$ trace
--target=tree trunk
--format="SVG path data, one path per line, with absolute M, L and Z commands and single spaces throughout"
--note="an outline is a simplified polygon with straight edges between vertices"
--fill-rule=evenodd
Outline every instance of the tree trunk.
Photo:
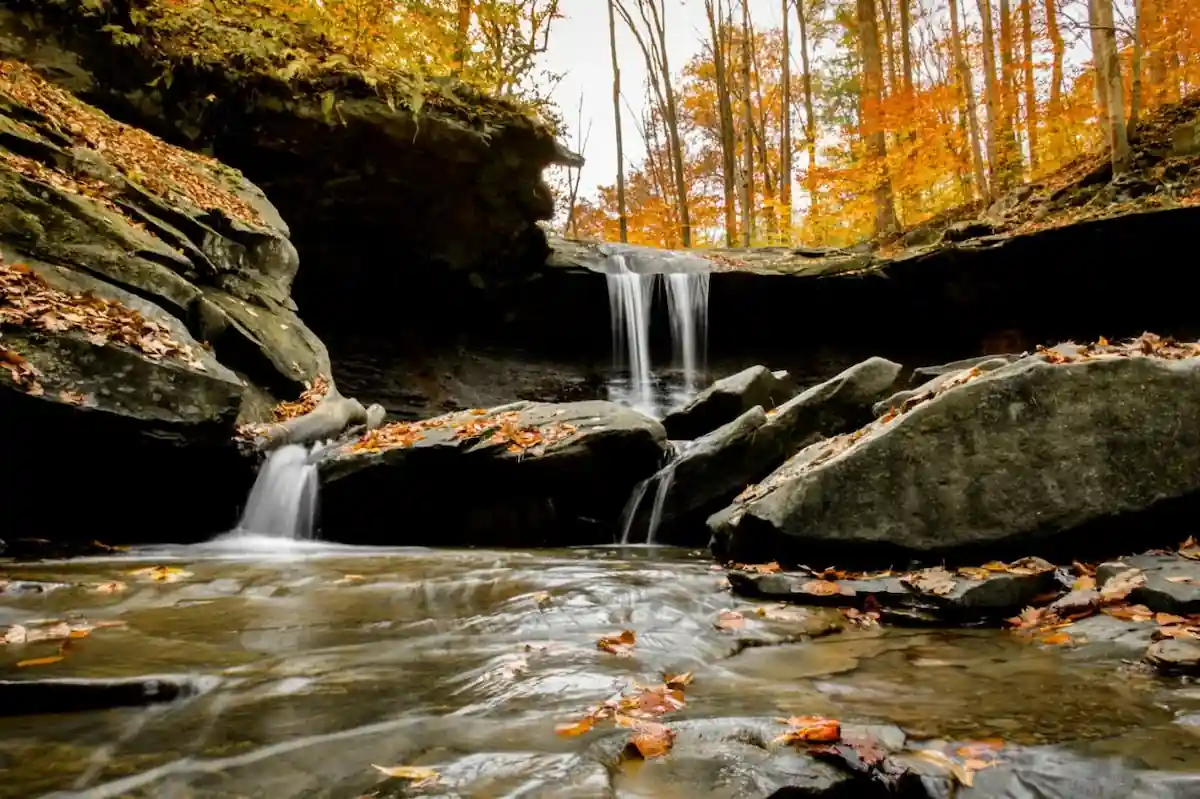
M 468 47 L 473 4 L 473 0 L 457 0 L 457 17 L 454 60 L 453 74 L 460 74 L 464 66 Z
M 752 204 L 754 198 L 753 181 L 754 160 L 753 155 L 753 135 L 751 97 L 751 61 L 750 42 L 751 32 L 748 4 L 749 0 L 742 0 L 743 27 L 742 32 L 742 84 L 743 106 L 742 110 L 743 134 L 743 173 L 742 177 L 743 237 L 743 246 L 750 247 L 754 236 L 754 210 Z
M 1011 185 L 1020 181 L 1022 160 L 1020 144 L 1017 138 L 1017 94 L 1016 89 L 1017 83 L 1016 66 L 1014 56 L 1015 44 L 1010 0 L 999 0 L 1000 32 L 1000 50 L 1002 70 L 1002 84 L 1001 89 L 1003 129 L 1001 133 L 1002 161 L 1008 174 L 1007 183 Z
M 795 0 L 799 27 L 801 55 L 803 71 L 802 86 L 804 94 L 805 112 L 805 133 L 808 164 L 806 171 L 806 186 L 809 197 L 808 215 L 812 219 L 819 211 L 816 176 L 816 130 L 811 72 L 805 11 L 805 0 Z
M 1090 0 L 1092 27 L 1097 31 L 1101 50 L 1097 54 L 1097 62 L 1104 61 L 1103 74 L 1108 113 L 1106 121 L 1114 178 L 1129 170 L 1131 156 L 1124 111 L 1123 85 L 1115 30 L 1112 0 Z
M 898 0 L 899 6 L 903 83 L 904 91 L 911 101 L 914 84 L 914 71 L 911 44 L 911 0 Z
M 611 58 L 613 77 L 612 88 L 617 166 L 617 193 L 620 242 L 628 242 L 628 222 L 626 205 L 622 129 L 620 102 L 621 89 L 617 47 L 616 42 L 614 4 L 615 0 L 607 0 L 609 24 Z
M 783 244 L 790 244 L 792 240 L 792 148 L 791 125 L 791 103 L 790 40 L 788 6 L 790 0 L 782 0 L 782 35 L 783 43 L 781 89 L 781 124 L 779 190 L 781 230 Z
M 1025 124 L 1029 149 L 1029 162 L 1031 175 L 1038 170 L 1038 149 L 1039 145 L 1037 101 L 1034 74 L 1034 62 L 1031 0 L 1020 0 L 1020 10 L 1022 26 Z
M 1136 130 L 1143 100 L 1142 66 L 1144 49 L 1143 6 L 1143 0 L 1134 0 L 1135 26 L 1133 48 L 1131 62 L 1131 93 L 1127 137 L 1131 140 L 1135 139 L 1137 135 Z
M 898 93 L 898 83 L 894 42 L 895 42 L 893 18 L 891 6 L 891 0 L 880 0 L 881 10 L 884 27 L 884 39 L 881 45 L 886 61 L 888 81 L 883 94 L 889 96 Z
M 737 172 L 735 134 L 728 71 L 728 27 L 723 24 L 720 1 L 705 0 L 706 12 L 709 23 L 714 64 L 722 156 L 725 233 L 726 246 L 734 247 L 737 237 L 737 222 L 736 199 Z
M 991 195 L 985 171 L 982 154 L 980 126 L 976 112 L 971 68 L 964 55 L 961 40 L 958 5 L 958 0 L 949 0 L 953 58 L 954 56 L 961 112 L 967 123 L 975 184 L 979 197 L 985 201 L 989 200 Z
M 882 100 L 883 67 L 880 48 L 875 4 L 874 0 L 857 0 L 858 29 L 863 63 L 863 79 L 862 109 L 865 140 L 869 154 L 876 160 L 880 173 L 874 191 L 874 197 L 876 209 L 875 236 L 881 236 L 896 232 L 899 226 L 895 211 L 893 193 L 887 166 L 887 142 L 880 115 L 880 107 Z
M 1100 24 L 1097 20 L 1097 8 L 1094 0 L 1087 0 L 1088 4 L 1089 35 L 1092 47 L 1094 72 L 1094 100 L 1099 113 L 1100 123 L 1102 127 L 1106 126 L 1109 115 L 1109 94 L 1107 90 L 1107 72 L 1108 63 L 1104 53 L 1104 42 Z
M 757 149 L 762 171 L 763 216 L 764 233 L 768 243 L 775 244 L 778 234 L 778 220 L 775 200 L 776 176 L 772 174 L 767 136 L 768 109 L 762 94 L 760 77 L 762 73 L 760 61 L 758 56 L 757 41 L 753 34 L 753 24 L 752 19 L 750 25 L 751 35 L 750 44 L 752 76 L 757 111 L 756 132 Z
M 999 78 L 997 72 L 995 54 L 995 41 L 990 0 L 977 0 L 981 18 L 987 125 L 987 150 L 991 185 L 994 193 L 1009 186 L 1009 179 L 1004 160 L 1007 155 L 1007 149 L 1001 143 L 1003 129 L 1003 104 Z

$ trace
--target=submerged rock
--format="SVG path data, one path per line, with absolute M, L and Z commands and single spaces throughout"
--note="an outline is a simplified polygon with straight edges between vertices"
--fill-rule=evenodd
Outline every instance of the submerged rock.
M 1145 657 L 1146 661 L 1161 671 L 1168 673 L 1193 674 L 1200 674 L 1200 641 L 1189 639 L 1168 639 L 1154 642 L 1147 651 Z
M 1167 500 L 1188 498 L 1200 488 L 1200 402 L 1192 400 L 1200 389 L 1200 347 L 1185 345 L 1173 348 L 1151 336 L 1133 348 L 1037 354 L 987 374 L 966 373 L 905 413 L 893 413 L 851 435 L 813 445 L 797 454 L 732 506 L 711 518 L 715 550 L 738 562 L 800 562 L 819 550 L 834 550 L 857 561 L 892 560 L 901 553 L 925 557 L 985 550 L 1016 556 L 1085 544 L 1094 550 L 1120 545 L 1087 527 L 1116 517 L 1150 510 Z
M 667 453 L 667 435 L 659 423 L 632 410 L 608 402 L 594 401 L 558 405 L 521 402 L 493 409 L 464 411 L 419 422 L 390 424 L 325 452 L 320 459 L 322 520 L 327 536 L 344 540 L 394 545 L 456 544 L 534 546 L 611 542 L 617 519 L 634 485 L 658 469 Z

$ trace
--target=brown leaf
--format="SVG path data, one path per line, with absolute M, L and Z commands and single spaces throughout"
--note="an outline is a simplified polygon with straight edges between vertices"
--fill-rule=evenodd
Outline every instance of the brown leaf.
M 745 626 L 745 617 L 739 612 L 731 610 L 724 610 L 719 613 L 716 621 L 714 624 L 719 630 L 726 631 L 731 631 L 740 629 Z
M 799 716 L 781 720 L 792 728 L 776 738 L 774 742 L 791 744 L 800 743 L 833 743 L 841 740 L 841 724 L 836 720 L 820 716 Z
M 642 759 L 650 759 L 666 755 L 672 748 L 676 733 L 662 724 L 654 722 L 639 722 L 636 728 L 636 732 L 631 738 L 627 747 L 627 755 L 631 756 L 635 754 Z
M 694 678 L 693 673 L 689 671 L 680 674 L 672 675 L 664 675 L 664 682 L 668 688 L 676 690 L 681 690 L 692 683 Z
M 1072 636 L 1064 632 L 1056 632 L 1040 636 L 1038 639 L 1041 643 L 1048 645 L 1061 645 L 1073 642 Z
M 620 634 L 604 636 L 597 641 L 597 647 L 601 650 L 622 657 L 632 656 L 632 651 L 636 641 L 636 636 L 634 632 L 629 630 L 624 630 Z
M 953 591 L 956 584 L 951 574 L 944 568 L 938 567 L 924 570 L 907 575 L 901 578 L 901 582 L 911 588 L 921 593 L 937 595 L 946 595 Z
M 558 735 L 566 737 L 574 737 L 585 734 L 594 728 L 596 721 L 595 717 L 588 715 L 576 722 L 556 725 L 555 731 Z
M 1146 581 L 1145 575 L 1140 569 L 1132 568 L 1121 572 L 1108 580 L 1100 590 L 1101 600 L 1108 603 L 1114 603 L 1124 600 L 1134 589 L 1144 585 Z
M 799 591 L 814 596 L 823 597 L 840 596 L 853 596 L 856 592 L 852 588 L 845 586 L 833 581 L 823 580 L 811 580 L 800 586 Z

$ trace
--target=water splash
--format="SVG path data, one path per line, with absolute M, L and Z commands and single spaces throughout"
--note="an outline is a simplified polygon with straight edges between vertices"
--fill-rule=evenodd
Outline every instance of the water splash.
M 308 540 L 313 538 L 319 485 L 316 466 L 305 447 L 298 445 L 285 445 L 270 453 L 260 470 L 249 496 L 245 510 L 235 532 L 257 534 L 271 538 L 290 540 Z

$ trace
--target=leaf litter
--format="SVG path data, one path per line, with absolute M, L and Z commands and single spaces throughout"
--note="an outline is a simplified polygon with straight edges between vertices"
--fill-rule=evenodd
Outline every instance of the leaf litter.
M 684 689 L 693 682 L 693 673 L 686 672 L 679 674 L 664 674 L 662 683 L 643 685 L 635 681 L 631 691 L 626 691 L 597 705 L 587 708 L 584 715 L 575 721 L 556 725 L 555 732 L 562 737 L 576 737 L 587 733 L 603 722 L 612 721 L 615 726 L 634 730 L 622 753 L 624 759 L 644 760 L 663 756 L 672 749 L 676 733 L 656 719 L 682 709 L 686 704 Z
M 488 444 L 505 446 L 507 453 L 541 455 L 550 447 L 569 438 L 579 431 L 575 425 L 563 422 L 540 425 L 521 425 L 521 411 L 505 411 L 493 414 L 485 409 L 470 409 L 424 420 L 409 422 L 394 422 L 367 432 L 349 447 L 351 452 L 375 453 L 398 448 L 409 448 L 424 439 L 430 430 L 449 428 L 455 441 L 468 442 L 482 440 Z

